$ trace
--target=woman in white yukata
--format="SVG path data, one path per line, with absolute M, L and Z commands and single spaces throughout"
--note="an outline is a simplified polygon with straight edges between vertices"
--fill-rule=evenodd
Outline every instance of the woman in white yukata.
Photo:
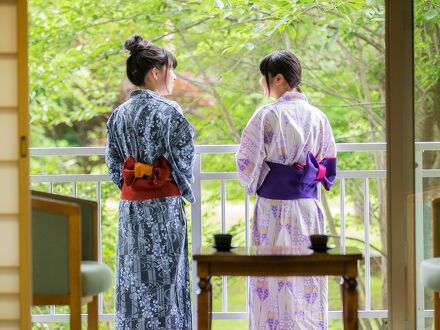
M 252 244 L 256 246 L 289 246 L 297 253 L 305 252 L 310 244 L 309 234 L 325 234 L 324 218 L 317 197 L 317 190 L 320 182 L 327 191 L 333 183 L 336 173 L 336 151 L 334 137 L 327 117 L 318 109 L 310 104 L 300 88 L 301 78 L 301 65 L 296 56 L 288 51 L 276 51 L 263 59 L 260 65 L 261 82 L 266 96 L 276 98 L 275 102 L 257 109 L 243 131 L 239 150 L 236 156 L 240 182 L 246 187 L 249 194 L 257 194 L 252 227 Z M 249 302 L 250 318 L 249 328 L 253 330 L 272 329 L 294 330 L 327 329 L 327 277 L 251 277 Z

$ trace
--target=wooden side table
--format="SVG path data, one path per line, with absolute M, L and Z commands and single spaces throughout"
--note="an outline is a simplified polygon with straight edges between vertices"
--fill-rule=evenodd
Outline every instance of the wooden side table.
M 198 310 L 198 330 L 211 330 L 212 302 L 212 289 L 210 281 L 211 277 L 224 275 L 235 276 L 342 276 L 341 286 L 343 303 L 343 319 L 344 329 L 358 329 L 358 293 L 357 289 L 358 261 L 362 259 L 362 254 L 357 250 L 348 248 L 346 253 L 341 253 L 339 249 L 332 250 L 327 253 L 314 253 L 310 250 L 306 250 L 300 254 L 287 247 L 252 247 L 248 248 L 238 248 L 230 252 L 218 252 L 212 248 L 202 248 L 192 257 L 197 263 L 197 274 L 199 278 Z

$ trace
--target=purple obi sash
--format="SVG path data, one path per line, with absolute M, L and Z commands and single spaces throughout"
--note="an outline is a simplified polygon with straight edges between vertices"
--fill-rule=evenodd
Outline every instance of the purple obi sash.
M 337 158 L 327 158 L 318 163 L 312 153 L 308 152 L 305 166 L 297 163 L 292 166 L 270 162 L 266 162 L 270 169 L 264 181 L 257 191 L 258 196 L 270 199 L 283 200 L 292 200 L 304 198 L 317 198 L 318 195 L 317 186 L 320 181 L 327 191 L 333 185 L 336 174 Z

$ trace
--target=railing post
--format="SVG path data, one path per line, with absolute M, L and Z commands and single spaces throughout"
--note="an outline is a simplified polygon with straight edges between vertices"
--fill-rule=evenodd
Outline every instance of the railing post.
M 370 223 L 370 208 L 369 185 L 369 181 L 366 177 L 363 182 L 364 206 L 364 229 L 365 251 L 364 255 L 365 265 L 365 310 L 370 312 L 371 308 L 371 269 L 370 264 L 371 260 L 370 255 L 370 237 L 369 233 Z
M 102 192 L 101 181 L 97 181 L 96 184 L 96 198 L 98 210 L 97 220 L 98 224 L 98 243 L 97 241 L 98 247 L 98 262 L 102 263 Z M 100 293 L 98 297 L 98 324 L 99 322 L 99 316 L 103 314 L 103 293 Z
M 424 258 L 424 215 L 423 178 L 423 147 L 415 143 L 415 202 L 414 200 L 415 207 L 415 242 L 416 246 L 415 250 L 416 258 L 416 267 L 419 268 L 420 263 Z M 417 329 L 425 329 L 425 318 L 424 314 L 425 310 L 425 290 L 419 279 L 419 273 L 416 271 L 416 295 L 417 317 Z
M 201 204 L 201 157 L 200 153 L 196 147 L 194 166 L 193 173 L 194 177 L 194 181 L 192 185 L 193 193 L 195 197 L 195 202 L 191 206 L 191 226 L 192 248 L 192 256 L 201 246 L 202 237 L 201 222 L 202 211 Z M 198 279 L 196 271 L 196 262 L 192 260 L 192 318 L 193 316 L 192 325 L 194 330 L 197 330 L 197 314 L 198 310 L 197 301 L 198 283 Z

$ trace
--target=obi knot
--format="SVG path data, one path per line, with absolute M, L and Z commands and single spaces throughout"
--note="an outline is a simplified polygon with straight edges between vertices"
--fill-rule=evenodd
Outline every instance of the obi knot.
M 134 174 L 135 178 L 142 178 L 145 176 L 151 176 L 153 173 L 153 166 L 149 164 L 145 164 L 140 162 L 135 162 L 134 169 Z

